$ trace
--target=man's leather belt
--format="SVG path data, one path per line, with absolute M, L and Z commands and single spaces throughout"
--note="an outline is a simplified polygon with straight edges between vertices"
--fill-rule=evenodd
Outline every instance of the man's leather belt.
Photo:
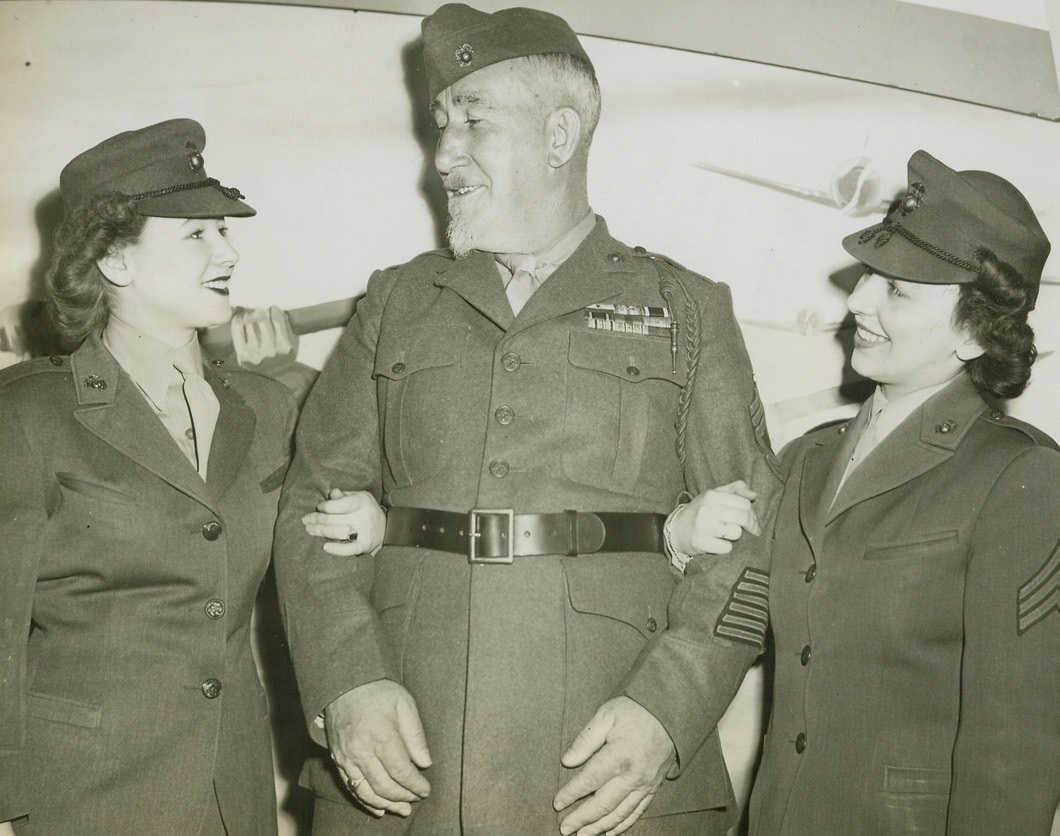
M 664 515 L 651 513 L 593 512 L 568 511 L 544 514 L 516 514 L 510 509 L 475 509 L 466 514 L 422 508 L 394 507 L 388 510 L 384 544 L 418 547 L 465 554 L 472 563 L 511 563 L 514 556 L 591 554 L 597 552 L 663 552 L 663 533 Z

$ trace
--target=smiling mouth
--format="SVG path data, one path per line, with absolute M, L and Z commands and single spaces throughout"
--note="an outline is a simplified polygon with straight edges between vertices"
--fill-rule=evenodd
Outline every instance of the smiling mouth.
M 212 291 L 227 297 L 230 293 L 228 285 L 229 281 L 229 278 L 221 278 L 213 279 L 203 283 L 203 286 Z
M 889 338 L 885 336 L 869 330 L 860 323 L 856 323 L 856 337 L 859 343 L 869 345 L 877 345 L 889 342 Z
M 449 199 L 459 198 L 467 195 L 481 188 L 481 186 L 473 185 L 466 185 L 455 188 L 448 188 L 446 189 Z

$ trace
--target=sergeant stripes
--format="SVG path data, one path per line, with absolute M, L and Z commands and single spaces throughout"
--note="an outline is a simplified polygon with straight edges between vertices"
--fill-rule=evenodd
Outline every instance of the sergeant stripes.
M 1053 612 L 1060 612 L 1060 542 L 1052 554 L 1039 571 L 1019 589 L 1017 599 L 1017 633 L 1021 636 Z
M 714 628 L 715 635 L 755 647 L 760 651 L 764 648 L 766 631 L 768 623 L 768 607 L 769 573 L 747 567 L 743 571 L 731 590 L 729 599 Z

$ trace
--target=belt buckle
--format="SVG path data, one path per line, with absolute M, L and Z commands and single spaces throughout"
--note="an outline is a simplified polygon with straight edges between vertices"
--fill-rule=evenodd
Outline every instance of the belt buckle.
M 514 557 L 514 509 L 472 509 L 469 513 L 469 543 L 468 548 L 469 562 L 473 564 L 512 564 Z M 491 557 L 480 556 L 476 552 L 477 539 L 482 536 L 478 529 L 478 518 L 483 515 L 502 515 L 507 517 L 507 525 L 508 533 L 507 542 L 508 546 L 506 555 Z

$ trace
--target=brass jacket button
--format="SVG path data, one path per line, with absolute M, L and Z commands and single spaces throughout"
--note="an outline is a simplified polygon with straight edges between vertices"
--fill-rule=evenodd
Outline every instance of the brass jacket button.
M 516 371 L 521 365 L 521 359 L 519 355 L 513 352 L 506 352 L 501 359 L 502 367 L 507 371 L 512 372 Z
M 805 572 L 804 579 L 807 584 L 813 581 L 816 575 L 816 564 L 812 564 Z
M 490 474 L 497 478 L 503 478 L 508 475 L 510 467 L 508 462 L 504 459 L 498 458 L 490 462 L 489 468 Z
M 657 631 L 658 627 L 657 620 L 653 617 L 648 617 L 646 624 L 646 628 L 649 632 L 653 633 Z
M 203 695 L 208 699 L 214 699 L 220 695 L 222 688 L 222 684 L 219 679 L 211 677 L 203 682 L 201 688 Z
M 803 647 L 800 656 L 800 661 L 802 666 L 807 666 L 810 660 L 811 654 L 811 649 L 809 645 Z
M 391 369 L 394 374 L 400 374 L 404 372 L 406 368 L 405 363 L 401 362 L 397 362 L 392 365 L 392 369 Z
M 799 733 L 795 741 L 795 751 L 800 754 L 804 752 L 807 746 L 807 738 L 805 733 Z
M 207 616 L 212 619 L 218 619 L 224 616 L 226 609 L 224 602 L 218 599 L 210 599 L 205 605 L 204 610 Z
M 202 526 L 202 534 L 205 539 L 209 541 L 213 541 L 218 539 L 222 532 L 222 526 L 216 521 L 211 521 Z
M 508 405 L 502 405 L 495 410 L 495 419 L 502 425 L 510 425 L 514 419 L 515 414 L 513 409 Z

